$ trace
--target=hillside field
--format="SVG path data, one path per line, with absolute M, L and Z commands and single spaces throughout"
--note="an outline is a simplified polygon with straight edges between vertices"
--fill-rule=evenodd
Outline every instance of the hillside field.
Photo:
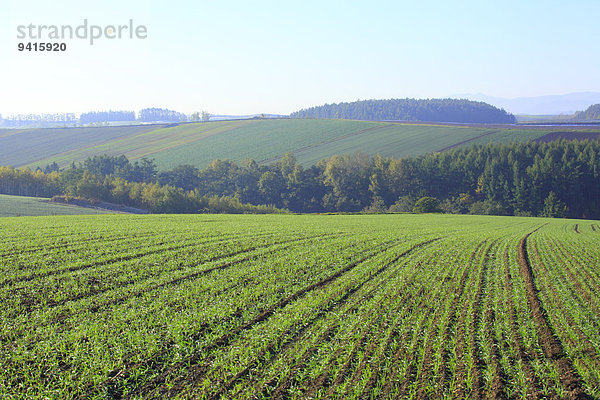
M 160 169 L 165 170 L 183 164 L 190 164 L 204 169 L 214 159 L 227 159 L 239 161 L 249 158 L 264 163 L 278 159 L 287 152 L 293 152 L 301 164 L 308 166 L 335 154 L 347 154 L 359 151 L 374 155 L 378 153 L 396 158 L 446 150 L 453 147 L 487 143 L 535 140 L 557 129 L 563 132 L 579 128 L 546 128 L 482 125 L 478 126 L 357 121 L 349 120 L 274 119 L 270 120 L 245 120 L 196 123 L 105 127 L 31 129 L 21 130 L 0 130 L 0 165 L 10 165 L 14 167 L 43 167 L 55 161 L 63 168 L 74 162 L 81 162 L 91 156 L 105 154 L 117 156 L 124 153 L 131 161 L 145 157 L 155 159 Z
M 280 399 L 335 398 L 341 399 L 454 398 L 596 398 L 600 397 L 600 268 L 599 221 L 508 217 L 391 214 L 365 215 L 124 215 L 2 218 L 0 253 L 0 398 L 105 398 L 114 399 L 183 398 L 232 399 L 269 398 Z
M 45 198 L 5 195 L 0 194 L 0 217 L 33 216 L 68 215 L 97 214 L 104 214 L 108 212 L 94 209 L 70 205 L 58 204 L 49 202 L 50 199 Z

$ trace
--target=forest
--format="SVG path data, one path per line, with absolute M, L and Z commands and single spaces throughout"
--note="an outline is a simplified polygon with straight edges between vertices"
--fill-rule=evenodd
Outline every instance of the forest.
M 361 100 L 347 103 L 327 104 L 298 111 L 290 114 L 290 118 L 324 118 L 386 121 L 384 120 L 405 121 L 451 122 L 462 123 L 493 123 L 512 124 L 516 123 L 516 118 L 510 113 L 483 102 L 479 102 L 462 99 L 407 99 L 369 100 Z
M 600 104 L 594 104 L 589 106 L 586 110 L 577 112 L 574 116 L 574 120 L 582 121 L 589 120 L 600 120 Z
M 202 203 L 209 198 L 231 201 L 231 212 L 248 212 L 284 209 L 294 212 L 412 212 L 418 200 L 427 197 L 434 199 L 433 209 L 442 212 L 461 214 L 510 215 L 585 218 L 600 219 L 600 143 L 596 141 L 559 141 L 546 143 L 529 142 L 525 143 L 479 145 L 473 147 L 398 159 L 362 154 L 336 155 L 306 169 L 298 164 L 293 154 L 289 153 L 270 165 L 261 165 L 252 159 L 239 163 L 226 160 L 214 160 L 205 170 L 184 164 L 168 171 L 158 171 L 152 159 L 142 159 L 133 163 L 124 156 L 114 157 L 105 155 L 88 158 L 84 163 L 60 170 L 56 164 L 35 171 L 0 167 L 0 193 L 31 196 L 67 195 L 110 201 L 149 209 L 154 212 L 194 213 L 208 210 Z M 250 205 L 264 207 L 255 210 Z M 220 211 L 229 212 L 223 206 Z

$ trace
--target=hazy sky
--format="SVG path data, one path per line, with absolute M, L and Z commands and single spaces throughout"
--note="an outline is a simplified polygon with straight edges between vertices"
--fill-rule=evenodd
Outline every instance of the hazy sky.
M 220 1 L 44 0 L 3 0 L 0 16 L 0 114 L 54 112 L 74 112 L 115 109 L 138 110 L 145 107 L 166 107 L 189 113 L 201 110 L 223 114 L 288 113 L 304 107 L 326 103 L 374 98 L 439 97 L 459 93 L 480 93 L 501 97 L 516 97 L 600 90 L 600 0 L 553 1 L 549 0 L 486 1 L 433 0 L 359 1 Z M 81 25 L 87 17 L 88 24 L 101 26 L 129 24 L 129 19 L 148 28 L 147 39 L 98 40 L 93 46 L 81 39 L 66 39 L 67 51 L 63 53 L 19 52 L 16 45 L 32 40 L 17 39 L 17 25 Z

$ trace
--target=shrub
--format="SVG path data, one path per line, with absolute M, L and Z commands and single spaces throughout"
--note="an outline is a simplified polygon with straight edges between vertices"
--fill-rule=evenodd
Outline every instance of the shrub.
M 418 213 L 435 213 L 442 212 L 439 202 L 436 198 L 426 196 L 419 199 L 415 204 L 413 208 L 413 212 Z

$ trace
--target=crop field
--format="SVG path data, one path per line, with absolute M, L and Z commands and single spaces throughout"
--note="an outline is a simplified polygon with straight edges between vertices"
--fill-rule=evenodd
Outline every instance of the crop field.
M 270 399 L 523 398 L 600 398 L 600 225 L 599 221 L 509 217 L 391 214 L 387 215 L 263 215 L 131 216 L 120 215 L 7 218 L 0 220 L 0 398 L 145 399 L 149 398 Z
M 73 162 L 81 162 L 90 156 L 106 154 L 116 156 L 124 154 L 132 161 L 143 157 L 154 158 L 161 170 L 171 169 L 182 164 L 189 164 L 203 168 L 216 159 L 228 159 L 238 161 L 250 158 L 262 163 L 267 163 L 278 159 L 287 152 L 293 152 L 301 164 L 308 166 L 335 154 L 348 154 L 359 151 L 374 155 L 378 153 L 396 158 L 440 151 L 459 146 L 469 146 L 475 143 L 504 142 L 533 140 L 548 134 L 553 129 L 499 127 L 482 125 L 472 126 L 432 124 L 421 124 L 344 120 L 281 119 L 277 120 L 254 120 L 220 121 L 199 123 L 101 127 L 32 129 L 20 130 L 0 130 L 0 165 L 10 165 L 14 167 L 42 167 L 57 161 L 60 167 L 67 167 Z M 569 134 L 561 127 L 562 134 Z
M 67 166 L 73 161 L 77 161 L 76 153 L 90 151 L 107 143 L 119 142 L 125 138 L 141 134 L 156 129 L 157 126 L 122 126 L 116 127 L 67 128 L 27 129 L 0 130 L 0 164 L 16 167 L 29 166 L 44 166 L 52 162 L 46 160 L 55 160 L 62 161 L 62 166 Z M 86 157 L 78 161 L 83 161 Z
M 106 211 L 70 205 L 51 203 L 48 198 L 29 197 L 6 195 L 0 195 L 0 217 L 33 216 L 68 215 L 95 214 L 104 214 L 108 212 Z

